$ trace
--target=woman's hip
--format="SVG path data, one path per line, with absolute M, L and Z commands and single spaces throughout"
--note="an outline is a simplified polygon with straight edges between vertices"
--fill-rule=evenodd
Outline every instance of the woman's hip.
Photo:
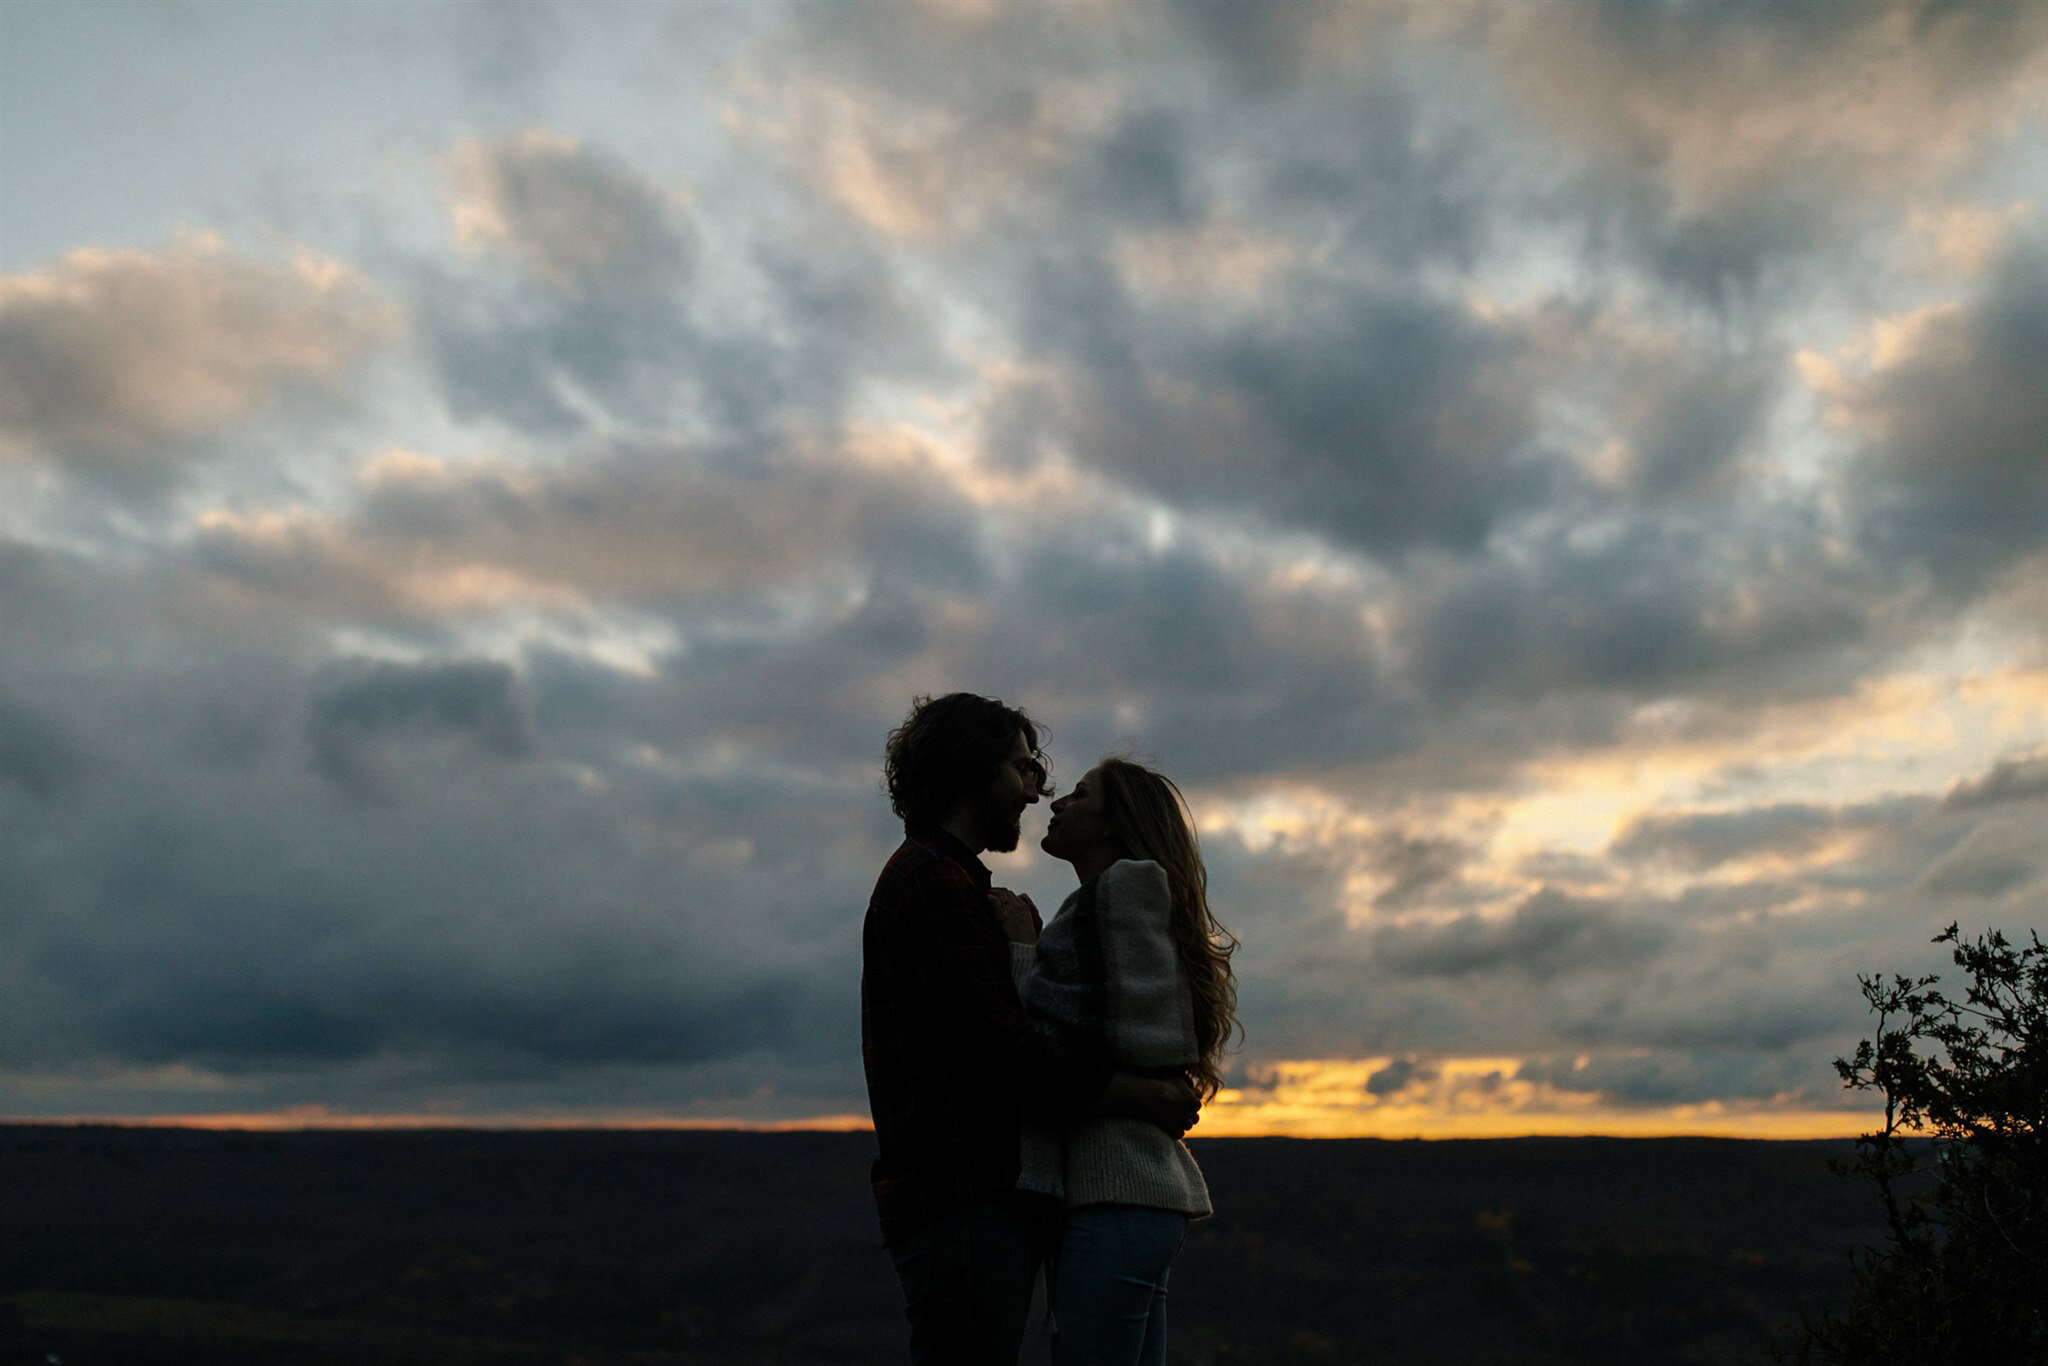
M 1100 1204 L 1068 1209 L 1060 1243 L 1060 1273 L 1087 1267 L 1083 1274 L 1109 1274 L 1121 1279 L 1161 1282 L 1187 1236 L 1188 1216 L 1178 1211 L 1138 1205 Z

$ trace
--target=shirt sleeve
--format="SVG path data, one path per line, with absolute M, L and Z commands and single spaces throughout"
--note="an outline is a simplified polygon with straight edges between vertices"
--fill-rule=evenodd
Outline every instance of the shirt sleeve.
M 1009 943 L 978 885 L 965 876 L 942 873 L 924 878 L 906 905 L 910 941 L 906 964 L 917 991 L 932 1005 L 932 1020 L 953 1032 L 956 1051 L 986 1061 L 986 1072 L 996 1084 L 1014 1086 L 1027 1109 L 1056 1114 L 1070 1114 L 1090 1107 L 1107 1086 L 1113 1069 L 1106 1050 L 1035 1025 L 1025 1014 L 1013 981 Z

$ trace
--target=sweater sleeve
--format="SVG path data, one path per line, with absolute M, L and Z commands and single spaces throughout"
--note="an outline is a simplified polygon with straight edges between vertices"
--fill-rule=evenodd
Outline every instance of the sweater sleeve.
M 1190 987 L 1171 931 L 1172 897 L 1166 872 L 1157 862 L 1127 859 L 1112 865 L 1098 879 L 1096 897 L 1106 964 L 1108 1044 L 1118 1065 L 1133 1068 L 1184 1067 L 1197 1059 Z

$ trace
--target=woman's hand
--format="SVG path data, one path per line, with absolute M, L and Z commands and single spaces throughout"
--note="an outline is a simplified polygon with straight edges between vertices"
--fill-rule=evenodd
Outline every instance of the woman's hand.
M 1006 888 L 994 887 L 990 894 L 990 904 L 997 911 L 1006 935 L 1011 942 L 1026 944 L 1036 944 L 1042 924 L 1038 910 L 1028 896 L 1015 893 Z

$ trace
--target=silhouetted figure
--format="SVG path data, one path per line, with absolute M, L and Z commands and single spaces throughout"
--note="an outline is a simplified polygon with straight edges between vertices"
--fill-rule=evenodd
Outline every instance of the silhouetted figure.
M 1219 1090 L 1221 1057 L 1236 1026 L 1234 981 L 1229 960 L 1237 945 L 1208 909 L 1206 874 L 1186 804 L 1170 780 L 1132 761 L 1107 757 L 1057 802 L 1041 848 L 1073 865 L 1081 884 L 1042 932 L 1030 899 L 997 892 L 1026 1014 L 1052 1024 L 1069 1047 L 1107 1054 L 1119 1069 L 1169 1079 L 1192 1078 L 1204 1100 Z M 1168 1272 L 1192 1221 L 1213 1212 L 1203 1175 L 1184 1143 L 1147 1123 L 1090 1115 L 1057 1126 L 1026 1120 L 1021 1184 L 1058 1197 L 1067 1211 L 1049 1285 L 1056 1324 L 1055 1359 L 1063 1366 L 1164 1366 Z
M 1177 1136 L 1193 1123 L 1199 1104 L 1187 1083 L 1118 1074 L 1100 1040 L 1054 1031 L 1027 1018 L 1012 982 L 1010 946 L 979 853 L 1016 848 L 1023 810 L 1050 792 L 1036 727 L 1024 713 L 987 698 L 960 693 L 917 702 L 887 743 L 886 783 L 907 835 L 877 880 L 865 920 L 862 995 L 863 1052 L 879 1152 L 871 1174 L 884 1240 L 902 1283 L 915 1363 L 1015 1363 L 1037 1270 L 1060 1233 L 1061 1202 L 1045 1193 L 1020 1189 L 1019 1128 L 1027 1112 L 1055 1122 L 1090 1112 L 1139 1118 Z

